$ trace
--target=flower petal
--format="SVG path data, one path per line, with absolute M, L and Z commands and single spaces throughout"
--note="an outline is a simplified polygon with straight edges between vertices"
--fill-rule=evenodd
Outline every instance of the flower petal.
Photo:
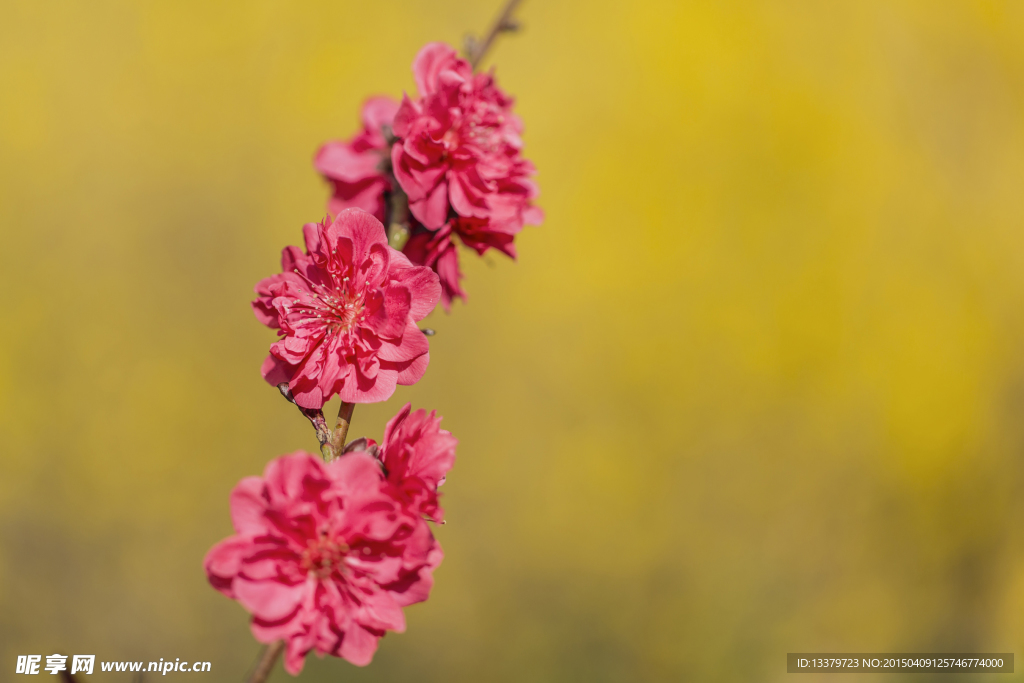
M 305 582 L 293 585 L 289 585 L 276 581 L 251 581 L 238 577 L 232 585 L 238 600 L 244 607 L 256 616 L 265 621 L 277 621 L 287 618 L 297 610 L 308 590 L 308 586 Z

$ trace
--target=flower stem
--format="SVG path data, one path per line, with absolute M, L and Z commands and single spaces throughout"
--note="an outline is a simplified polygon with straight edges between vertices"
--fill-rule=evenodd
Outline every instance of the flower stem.
M 390 219 L 387 231 L 388 240 L 391 247 L 399 251 L 403 249 L 409 237 L 409 211 L 407 194 L 400 187 L 396 179 L 392 176 L 391 180 L 393 189 L 389 198 Z
M 518 25 L 512 17 L 514 11 L 521 0 L 508 0 L 501 13 L 482 42 L 471 41 L 467 59 L 475 71 L 499 33 L 518 30 Z
M 342 402 L 339 411 L 337 423 L 332 435 L 330 447 L 332 452 L 332 457 L 328 460 L 333 460 L 341 455 L 343 451 L 355 404 L 353 403 Z
M 285 642 L 282 640 L 273 643 L 265 647 L 252 674 L 248 680 L 248 683 L 265 683 L 277 660 L 285 649 Z

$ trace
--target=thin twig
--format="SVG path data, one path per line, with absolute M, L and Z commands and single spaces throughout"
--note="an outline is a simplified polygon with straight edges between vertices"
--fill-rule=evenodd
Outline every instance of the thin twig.
M 268 645 L 263 649 L 255 669 L 248 680 L 248 683 L 264 683 L 271 672 L 277 660 L 285 649 L 285 642 L 281 640 Z
M 332 459 L 333 455 L 325 449 L 330 447 L 331 437 L 331 431 L 328 427 L 324 416 L 322 410 L 304 408 L 298 405 L 290 391 L 287 383 L 281 383 L 277 387 L 285 399 L 297 406 L 300 412 L 310 421 L 314 428 L 319 442 L 322 455 L 326 460 Z
M 512 17 L 514 11 L 521 0 L 508 0 L 503 10 L 482 42 L 471 40 L 468 60 L 472 67 L 476 70 L 499 33 L 518 30 L 518 25 Z
M 333 431 L 328 428 L 322 410 L 304 408 L 296 403 L 287 383 L 281 383 L 277 387 L 284 398 L 297 406 L 302 414 L 310 420 L 316 432 L 323 458 L 328 462 L 338 457 L 343 453 L 346 439 L 354 407 L 353 403 L 342 402 L 340 407 L 336 426 Z
M 344 451 L 345 442 L 351 421 L 355 403 L 342 402 L 339 411 L 337 423 L 332 436 L 330 447 L 333 455 L 332 459 L 341 455 Z

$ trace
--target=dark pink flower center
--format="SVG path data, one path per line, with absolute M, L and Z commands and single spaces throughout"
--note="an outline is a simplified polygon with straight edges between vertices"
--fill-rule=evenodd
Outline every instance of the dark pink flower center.
M 452 127 L 442 136 L 442 141 L 449 150 L 457 149 L 463 145 L 472 146 L 486 152 L 501 151 L 503 139 L 500 129 L 505 122 L 504 114 L 500 108 L 491 103 L 478 102 L 454 121 Z
M 334 288 L 315 283 L 305 278 L 310 290 L 303 299 L 294 299 L 291 310 L 304 318 L 307 324 L 325 327 L 327 334 L 344 335 L 363 321 L 365 304 L 363 293 L 352 291 L 349 286 L 349 279 L 346 275 L 340 283 L 334 282 Z M 331 278 L 337 280 L 336 276 Z
M 300 565 L 303 570 L 314 575 L 319 579 L 329 578 L 332 574 L 342 571 L 345 554 L 349 551 L 349 546 L 343 542 L 331 538 L 324 533 L 316 539 L 310 540 L 307 546 L 303 551 L 300 560 Z

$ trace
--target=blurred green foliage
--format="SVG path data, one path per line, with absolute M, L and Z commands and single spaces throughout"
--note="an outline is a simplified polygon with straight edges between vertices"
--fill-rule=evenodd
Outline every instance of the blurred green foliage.
M 386 638 L 371 668 L 310 659 L 303 681 L 782 681 L 787 651 L 1014 651 L 1024 645 L 1024 547 L 1021 534 L 1024 430 L 1024 5 L 1012 1 L 538 2 L 523 5 L 524 33 L 501 39 L 489 58 L 526 123 L 527 154 L 538 166 L 546 224 L 522 233 L 518 265 L 500 257 L 464 258 L 469 304 L 433 314 L 432 363 L 423 381 L 383 405 L 357 407 L 352 434 L 376 437 L 403 401 L 440 411 L 461 445 L 445 490 L 449 524 L 436 532 L 448 552 L 430 602 L 408 609 L 409 631 Z M 230 532 L 227 495 L 234 483 L 285 451 L 317 448 L 311 429 L 257 374 L 272 336 L 248 311 L 252 285 L 276 269 L 280 247 L 299 242 L 301 223 L 322 218 L 327 192 L 309 163 L 319 142 L 352 134 L 364 96 L 413 89 L 410 62 L 421 44 L 486 28 L 498 5 L 464 0 L 270 2 L 5 0 L 0 30 L 0 285 L 4 294 L 0 371 L 0 670 L 11 671 L 16 653 L 95 653 L 100 658 L 213 660 L 216 680 L 240 680 L 256 652 L 242 609 L 207 587 L 200 563 L 207 548 Z

